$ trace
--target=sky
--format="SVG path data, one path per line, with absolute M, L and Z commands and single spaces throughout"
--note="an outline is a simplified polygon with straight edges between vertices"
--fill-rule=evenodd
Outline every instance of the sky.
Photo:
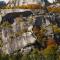
M 51 3 L 52 3 L 56 0 L 47 0 Z
M 0 0 L 1 1 L 5 1 L 7 4 L 9 0 Z
M 51 3 L 54 3 L 52 2 L 56 0 L 47 0 Z M 5 1 L 6 3 L 10 0 L 0 0 L 1 1 Z

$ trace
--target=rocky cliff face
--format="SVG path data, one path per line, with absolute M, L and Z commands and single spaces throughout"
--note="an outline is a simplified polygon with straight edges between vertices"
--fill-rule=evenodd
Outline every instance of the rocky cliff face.
M 28 28 L 32 25 L 30 24 L 27 22 L 27 23 L 22 20 L 20 20 L 22 19 L 17 17 L 12 25 L 12 26 L 11 30 L 6 28 L 7 29 L 2 29 L 2 37 L 3 45 L 2 49 L 3 53 L 8 54 L 12 53 L 17 50 L 21 49 L 26 46 L 30 44 L 33 44 L 35 41 L 37 39 L 32 36 L 32 32 L 28 32 Z M 27 30 L 25 33 L 24 30 Z M 25 27 L 25 25 L 26 25 L 26 26 Z M 32 28 L 31 27 L 31 29 L 32 29 Z M 29 29 L 29 31 L 30 31 L 30 30 Z

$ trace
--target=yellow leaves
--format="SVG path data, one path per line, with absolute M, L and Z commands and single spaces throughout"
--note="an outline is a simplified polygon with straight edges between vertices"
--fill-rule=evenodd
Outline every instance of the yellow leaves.
M 52 28 L 55 33 L 60 33 L 60 27 L 59 27 L 56 25 L 51 24 L 48 26 L 46 26 Z
M 53 26 L 54 32 L 60 33 L 60 28 L 58 26 L 55 25 Z
M 60 28 L 58 28 L 56 29 L 55 27 L 54 32 L 56 32 L 60 33 Z
M 53 12 L 58 13 L 56 12 L 60 13 L 60 7 L 49 7 L 47 8 L 49 12 Z
M 4 8 L 9 9 L 17 8 L 26 9 L 37 9 L 41 8 L 41 5 L 39 4 L 29 4 L 25 5 L 21 5 L 17 6 L 10 7 L 12 6 L 7 6 Z
M 38 4 L 30 4 L 27 6 L 31 8 L 29 9 L 38 9 L 42 7 Z
M 26 9 L 39 9 L 40 7 L 40 5 L 36 4 L 30 4 L 26 5 L 22 5 L 18 7 L 17 5 L 17 8 Z

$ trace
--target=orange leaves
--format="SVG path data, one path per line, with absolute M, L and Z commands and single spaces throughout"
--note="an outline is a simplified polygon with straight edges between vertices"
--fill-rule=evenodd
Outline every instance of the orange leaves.
M 38 4 L 28 4 L 28 9 L 29 7 L 33 9 L 38 9 L 42 7 Z
M 56 53 L 57 45 L 53 39 L 49 38 L 49 40 L 47 42 L 47 48 L 43 50 L 45 51 L 43 52 L 45 56 L 48 56 L 50 54 L 55 54 Z
M 28 4 L 24 5 L 25 4 L 17 6 L 9 7 L 7 6 L 6 8 L 10 9 L 13 8 L 11 9 L 16 8 L 27 9 L 40 9 L 41 7 L 41 5 L 39 4 Z
M 19 6 L 19 8 L 26 9 L 38 9 L 42 7 L 38 4 L 26 4 L 28 5 L 23 5 Z
M 47 46 L 54 45 L 56 44 L 55 40 L 54 40 L 51 38 L 49 38 L 47 42 Z

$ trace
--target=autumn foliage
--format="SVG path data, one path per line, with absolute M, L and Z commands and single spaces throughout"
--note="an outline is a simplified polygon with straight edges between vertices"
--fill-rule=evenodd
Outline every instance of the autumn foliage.
M 38 9 L 42 7 L 38 4 L 26 4 L 28 5 L 23 5 L 19 6 L 19 8 L 26 9 Z
M 60 13 L 60 7 L 49 7 L 47 8 L 49 12 L 53 12 L 58 13 L 56 12 Z
M 41 4 L 27 4 L 25 5 L 24 3 L 23 5 L 15 6 L 12 7 L 8 6 L 7 5 L 6 9 L 12 9 L 16 8 L 27 9 L 40 9 L 41 8 Z
M 47 46 L 54 45 L 56 44 L 55 40 L 51 38 L 49 38 L 47 42 Z

